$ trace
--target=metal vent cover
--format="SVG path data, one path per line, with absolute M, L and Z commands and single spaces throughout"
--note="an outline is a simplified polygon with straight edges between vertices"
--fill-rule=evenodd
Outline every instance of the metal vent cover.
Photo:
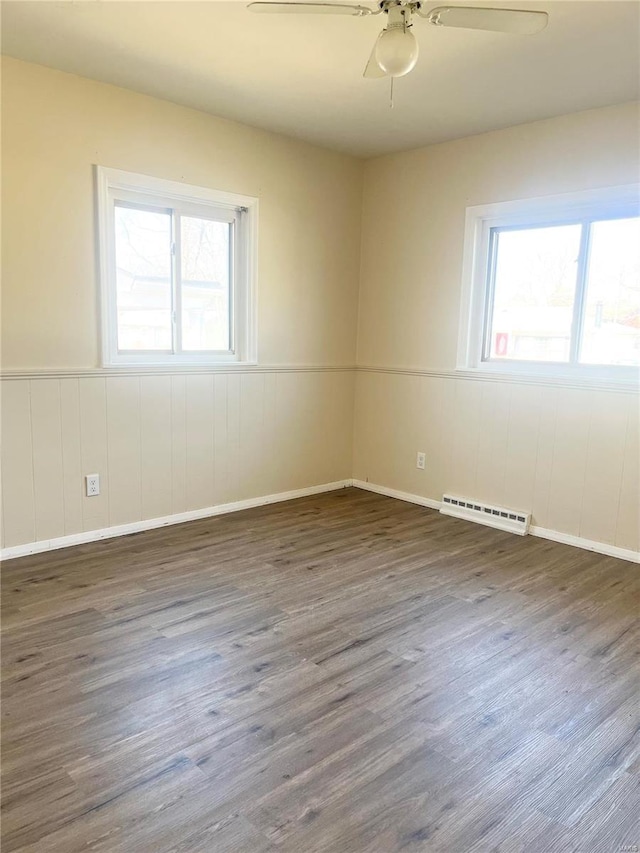
M 444 494 L 440 510 L 442 514 L 465 519 L 521 535 L 527 535 L 531 517 L 529 513 L 488 504 L 462 497 Z

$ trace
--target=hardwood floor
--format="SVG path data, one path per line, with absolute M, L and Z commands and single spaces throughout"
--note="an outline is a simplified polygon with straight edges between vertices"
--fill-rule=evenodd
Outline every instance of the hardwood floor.
M 8 562 L 3 567 L 3 794 L 2 851 L 145 853 L 358 853 L 503 851 L 607 853 L 640 844 L 639 566 L 531 537 L 521 538 L 439 515 L 429 510 L 354 489 L 347 490 Z

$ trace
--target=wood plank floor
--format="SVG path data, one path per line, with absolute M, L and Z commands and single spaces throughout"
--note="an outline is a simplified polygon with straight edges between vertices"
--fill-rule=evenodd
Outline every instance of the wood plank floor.
M 301 500 L 8 562 L 3 567 L 3 784 L 2 851 L 144 853 L 349 853 L 409 851 L 615 852 L 640 844 L 639 566 L 535 538 L 511 536 L 353 488 Z

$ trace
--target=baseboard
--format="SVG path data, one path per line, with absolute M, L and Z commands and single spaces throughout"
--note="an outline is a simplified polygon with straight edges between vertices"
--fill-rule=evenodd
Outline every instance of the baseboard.
M 557 531 L 536 526 L 530 526 L 529 533 L 535 536 L 542 538 L 610 556 L 636 563 L 640 563 L 640 552 L 588 539 Z
M 355 479 L 351 481 L 351 485 L 358 488 L 419 505 L 434 509 L 439 510 L 441 506 L 441 502 L 436 500 L 375 484 L 365 481 Z
M 530 535 L 568 545 L 614 557 L 635 563 L 640 563 L 640 552 L 635 551 L 553 530 L 531 525 L 528 531 Z M 441 502 L 436 500 L 355 479 L 351 483 L 355 487 L 437 510 L 441 509 Z
M 131 534 L 243 510 L 341 489 L 352 485 L 352 480 L 348 479 L 329 483 L 233 502 L 146 520 L 44 540 L 8 547 L 0 550 L 0 559 L 6 560 L 34 554 Z
M 238 501 L 152 519 L 8 547 L 0 550 L 0 559 L 5 560 L 131 534 L 257 507 L 270 504 L 337 490 L 351 486 L 439 511 L 442 503 L 433 499 L 356 479 L 346 479 L 325 484 Z M 640 552 L 532 525 L 528 530 L 531 535 L 640 564 Z

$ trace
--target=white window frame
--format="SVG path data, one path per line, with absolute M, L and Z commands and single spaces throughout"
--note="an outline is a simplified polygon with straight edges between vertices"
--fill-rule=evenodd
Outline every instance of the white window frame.
M 640 216 L 640 183 L 550 196 L 467 207 L 466 211 L 457 369 L 488 375 L 503 374 L 524 375 L 591 380 L 609 380 L 622 383 L 637 382 L 640 376 L 639 368 L 628 366 L 496 359 L 484 358 L 485 338 L 492 298 L 490 276 L 490 246 L 492 229 L 510 227 L 536 227 L 584 222 L 593 218 L 600 220 Z M 586 284 L 586 246 L 582 240 L 572 330 L 582 321 L 581 312 Z M 578 355 L 572 346 L 572 359 Z
M 167 366 L 205 365 L 222 366 L 257 364 L 256 294 L 258 198 L 200 187 L 100 166 L 95 166 L 99 245 L 100 313 L 102 366 L 109 367 L 128 365 Z M 230 298 L 232 305 L 231 350 L 227 351 L 187 352 L 118 351 L 116 267 L 115 262 L 115 228 L 114 207 L 117 202 L 174 210 L 178 216 L 189 215 L 234 223 L 233 284 Z M 173 341 L 180 339 L 180 318 L 174 313 Z M 176 239 L 175 267 L 179 262 L 179 239 Z M 179 291 L 174 295 L 176 300 L 180 299 Z

